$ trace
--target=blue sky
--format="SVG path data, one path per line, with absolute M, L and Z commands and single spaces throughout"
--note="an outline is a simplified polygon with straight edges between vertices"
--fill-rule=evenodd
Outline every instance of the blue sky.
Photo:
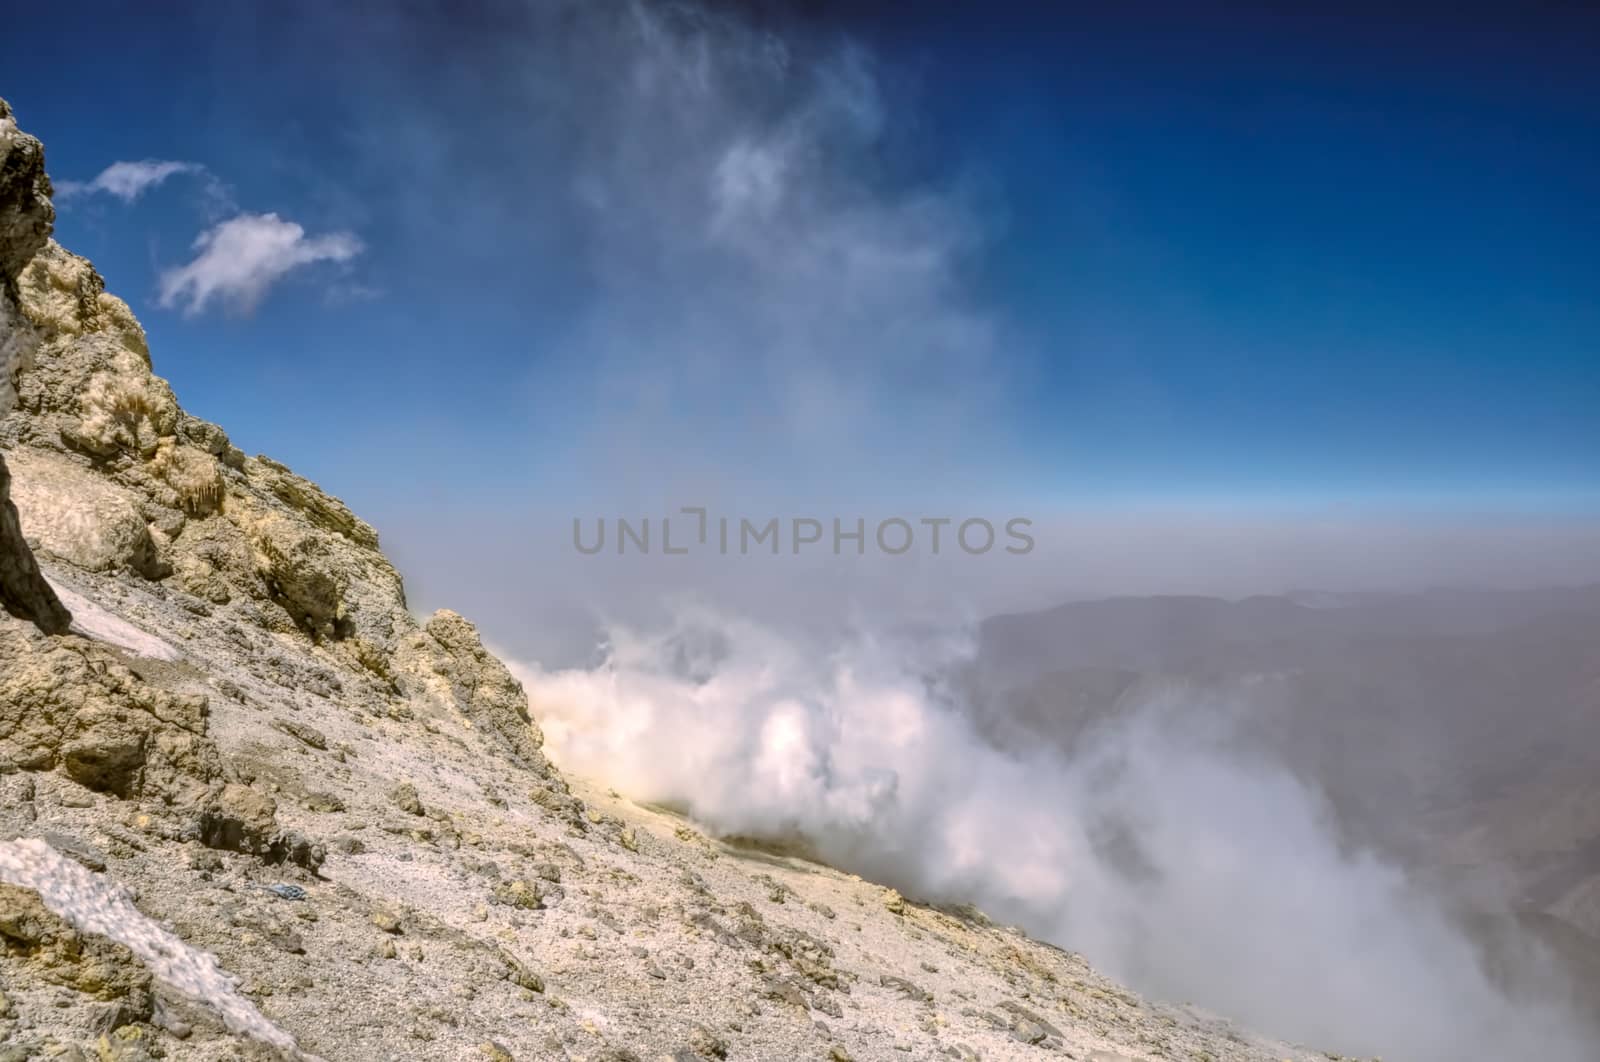
M 93 260 L 150 331 L 157 366 L 189 407 L 328 486 L 405 539 L 415 513 L 654 509 L 691 493 L 825 504 L 955 498 L 993 506 L 1115 511 L 1130 504 L 1247 512 L 1293 510 L 1592 514 L 1600 500 L 1600 205 L 1594 193 L 1600 142 L 1600 21 L 1574 6 L 1531 13 L 1271 15 L 1258 5 L 1130 5 L 1114 16 L 1087 5 L 722 4 L 687 15 L 657 5 L 523 3 L 356 5 L 104 5 L 94 20 L 33 6 L 0 42 L 1 91 L 45 146 L 57 182 L 89 182 L 118 160 L 192 163 L 131 200 L 86 188 L 63 201 L 57 237 Z M 161 302 L 204 233 L 243 215 L 299 225 L 306 261 L 195 305 L 195 287 Z

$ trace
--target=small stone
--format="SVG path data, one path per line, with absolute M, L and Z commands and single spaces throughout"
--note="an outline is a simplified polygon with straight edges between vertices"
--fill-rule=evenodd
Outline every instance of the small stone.
M 200 848 L 190 852 L 187 860 L 189 868 L 198 871 L 221 871 L 225 865 L 220 855 L 210 849 Z
M 764 982 L 760 994 L 762 998 L 785 1003 L 803 1009 L 808 1009 L 808 1001 L 806 995 L 798 986 L 787 980 L 775 978 L 769 978 Z
M 392 803 L 401 810 L 413 815 L 422 816 L 426 813 L 415 786 L 410 783 L 402 783 L 391 790 L 389 797 Z
M 305 797 L 304 806 L 310 811 L 316 813 L 338 813 L 346 810 L 346 804 L 334 794 L 322 792 L 311 792 Z
M 91 846 L 68 835 L 50 830 L 40 831 L 39 836 L 59 852 L 92 871 L 103 872 L 107 869 L 106 859 L 103 853 Z
M 1014 1028 L 1024 1025 L 1036 1026 L 1046 1036 L 1064 1036 L 1060 1029 L 1050 1023 L 1046 1018 L 1014 1001 L 1003 1001 L 998 1005 L 999 1009 L 1009 1012 L 1013 1017 Z M 1033 1040 L 1025 1040 L 1025 1042 L 1038 1042 Z
M 151 1020 L 152 1024 L 164 1030 L 176 1039 L 185 1040 L 189 1038 L 193 1032 L 192 1026 L 178 1018 L 164 1007 L 158 1006 Z
M 496 884 L 492 890 L 492 897 L 496 902 L 521 909 L 538 910 L 544 907 L 544 890 L 539 883 L 520 878 Z
M 825 992 L 819 992 L 814 994 L 812 1001 L 812 1008 L 817 1011 L 835 1019 L 843 1019 L 843 1011 L 838 1002 Z
M 478 1045 L 478 1053 L 490 1062 L 515 1062 L 515 1057 L 508 1049 L 496 1041 L 490 1040 Z
M 129 1024 L 120 1027 L 112 1032 L 101 1035 L 94 1045 L 94 1050 L 99 1062 L 149 1062 L 154 1056 L 150 1049 L 155 1039 L 145 1027 Z
M 507 951 L 501 949 L 499 955 L 508 980 L 532 993 L 544 993 L 545 985 L 542 978 L 528 968 Z
M 911 999 L 921 1002 L 930 1002 L 933 996 L 924 989 L 905 978 L 886 974 L 880 976 L 879 983 L 884 987 L 892 989 Z
M 295 738 L 310 747 L 319 750 L 326 750 L 328 746 L 326 739 L 322 732 L 311 726 L 283 719 L 275 719 L 272 724 L 277 729 Z
M 400 917 L 391 911 L 383 910 L 376 910 L 371 917 L 372 923 L 384 932 L 394 935 L 399 935 L 402 931 L 402 925 Z
M 714 1059 L 723 1059 L 727 1057 L 729 1046 L 726 1040 L 718 1036 L 708 1027 L 696 1021 L 689 1026 L 688 1046 L 698 1055 Z

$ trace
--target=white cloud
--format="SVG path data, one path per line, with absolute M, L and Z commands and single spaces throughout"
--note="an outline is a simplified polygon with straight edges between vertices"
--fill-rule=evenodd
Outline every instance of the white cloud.
M 148 190 L 179 174 L 206 174 L 205 167 L 197 163 L 171 160 L 116 161 L 90 181 L 60 181 L 55 184 L 56 197 L 63 199 L 98 193 L 109 194 L 125 202 L 132 202 Z
M 293 269 L 319 262 L 347 262 L 362 251 L 362 243 L 350 232 L 336 232 L 308 238 L 302 225 L 268 214 L 241 214 L 202 232 L 193 245 L 198 254 L 190 263 L 161 273 L 159 303 L 169 309 L 180 305 L 187 316 L 204 310 L 215 298 L 246 313 L 255 308 L 271 286 Z

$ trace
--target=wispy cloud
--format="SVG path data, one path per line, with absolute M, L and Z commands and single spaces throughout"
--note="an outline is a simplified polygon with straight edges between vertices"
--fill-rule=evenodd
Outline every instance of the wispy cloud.
M 347 262 L 361 252 L 364 246 L 353 233 L 339 231 L 309 238 L 302 226 L 272 213 L 241 214 L 204 231 L 194 242 L 196 257 L 185 265 L 164 271 L 160 278 L 159 302 L 165 308 L 181 307 L 186 316 L 199 313 L 216 300 L 246 314 L 255 308 L 273 285 L 292 270 L 319 262 Z
M 198 163 L 184 161 L 147 159 L 138 161 L 119 161 L 112 164 L 90 181 L 63 180 L 55 183 L 55 195 L 59 200 L 100 193 L 111 195 L 129 204 L 146 192 L 176 175 L 185 174 L 210 177 L 206 168 Z

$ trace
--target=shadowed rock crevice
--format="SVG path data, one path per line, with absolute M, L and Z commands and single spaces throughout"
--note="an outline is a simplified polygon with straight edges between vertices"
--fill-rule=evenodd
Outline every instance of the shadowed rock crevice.
M 43 577 L 24 537 L 18 513 L 10 498 L 11 477 L 4 458 L 0 455 L 0 602 L 8 612 L 20 618 L 32 620 L 45 633 L 61 633 L 68 629 L 72 617 Z

